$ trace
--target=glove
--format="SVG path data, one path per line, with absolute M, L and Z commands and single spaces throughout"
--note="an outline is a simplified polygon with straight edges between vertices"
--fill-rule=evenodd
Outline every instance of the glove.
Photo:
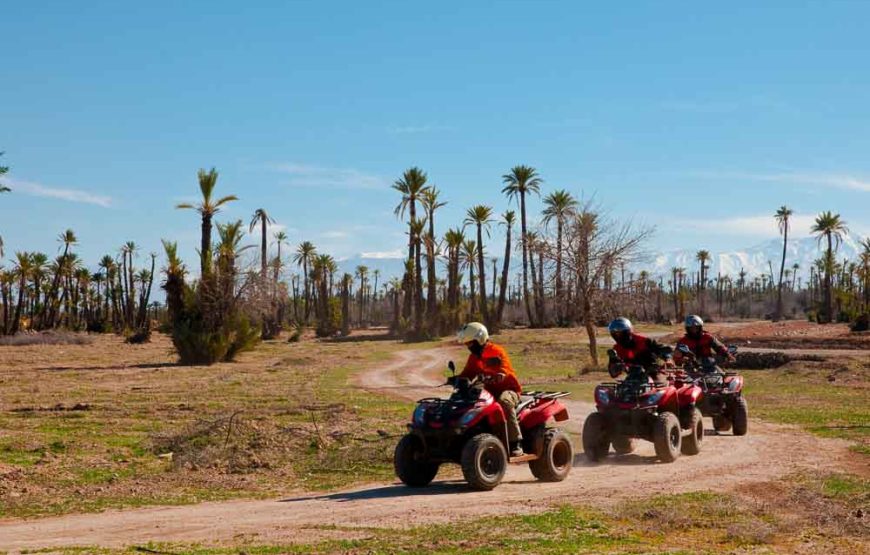
M 451 376 L 446 378 L 446 385 L 448 385 L 455 386 L 457 377 L 455 376 Z

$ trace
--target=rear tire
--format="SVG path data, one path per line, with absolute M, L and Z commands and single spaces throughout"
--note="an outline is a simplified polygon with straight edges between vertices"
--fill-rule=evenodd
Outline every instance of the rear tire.
M 633 453 L 636 448 L 638 442 L 633 438 L 626 436 L 619 435 L 612 438 L 612 444 L 616 453 L 621 455 Z
M 724 416 L 720 415 L 713 417 L 713 425 L 714 429 L 718 432 L 726 432 L 730 430 L 732 426 L 731 420 Z
M 690 434 L 682 438 L 681 448 L 681 452 L 686 455 L 696 455 L 700 453 L 704 435 L 704 428 L 702 415 L 699 409 L 695 408 L 692 412 L 688 427 Z
M 746 435 L 748 428 L 748 404 L 746 400 L 743 396 L 737 398 L 734 406 L 733 415 L 733 434 L 736 436 L 741 436 Z
M 673 413 L 665 412 L 658 416 L 653 429 L 653 438 L 656 454 L 663 462 L 673 462 L 680 456 L 682 443 L 682 436 L 681 429 L 678 418 Z
M 610 445 L 610 441 L 607 431 L 605 418 L 601 413 L 595 412 L 591 412 L 588 416 L 584 423 L 582 434 L 582 439 L 584 451 L 588 459 L 592 462 L 598 462 L 607 456 Z
M 528 463 L 532 473 L 538 480 L 549 482 L 556 482 L 564 480 L 570 472 L 573 462 L 573 447 L 567 435 L 559 429 L 548 429 L 544 434 L 543 448 L 539 458 Z
M 430 484 L 438 472 L 439 464 L 431 462 L 425 459 L 425 448 L 421 439 L 412 434 L 406 434 L 397 444 L 394 454 L 394 466 L 397 477 L 405 484 L 410 487 L 424 487 Z
M 461 466 L 464 478 L 472 489 L 485 491 L 492 490 L 500 483 L 504 476 L 508 462 L 507 453 L 503 444 L 498 438 L 491 434 L 482 433 L 469 440 L 463 448 L 461 455 Z

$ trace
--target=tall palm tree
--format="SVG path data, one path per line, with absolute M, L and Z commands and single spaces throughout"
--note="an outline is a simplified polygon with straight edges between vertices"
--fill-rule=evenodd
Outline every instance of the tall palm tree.
M 706 315 L 705 304 L 705 297 L 707 276 L 706 272 L 709 267 L 706 262 L 710 259 L 710 253 L 706 250 L 701 250 L 696 253 L 696 258 L 700 265 L 700 271 L 698 287 L 700 306 L 700 311 L 702 315 Z
M 436 272 L 436 253 L 437 247 L 435 239 L 434 216 L 435 211 L 440 208 L 445 206 L 448 202 L 439 202 L 440 191 L 434 186 L 430 186 L 425 189 L 420 197 L 425 211 L 428 224 L 428 234 L 425 242 L 426 246 L 427 262 L 427 314 L 431 317 L 435 315 L 437 311 L 437 294 L 436 289 L 437 285 Z
M 395 207 L 394 214 L 399 218 L 403 218 L 407 209 L 409 216 L 409 230 L 408 259 L 412 265 L 413 272 L 407 273 L 404 278 L 405 296 L 403 307 L 403 317 L 410 318 L 412 304 L 420 304 L 414 303 L 413 293 L 416 275 L 421 275 L 421 269 L 416 265 L 415 250 L 418 238 L 414 232 L 414 223 L 417 219 L 416 212 L 416 202 L 422 200 L 422 196 L 427 187 L 427 174 L 418 167 L 411 167 L 403 173 L 403 177 L 393 183 L 392 188 L 402 194 L 400 203 Z
M 870 237 L 866 237 L 861 243 L 863 250 L 860 255 L 861 263 L 863 267 L 863 299 L 865 312 L 870 312 Z
M 469 317 L 474 318 L 477 312 L 477 299 L 475 290 L 474 269 L 477 263 L 478 253 L 478 245 L 474 240 L 468 239 L 463 242 L 460 254 L 461 258 L 461 265 L 463 269 L 468 269 L 469 273 L 470 300 Z
M 816 234 L 819 244 L 824 239 L 827 243 L 826 257 L 824 262 L 825 270 L 825 315 L 827 322 L 833 321 L 833 299 L 832 276 L 834 269 L 834 251 L 839 247 L 844 235 L 848 233 L 848 228 L 845 221 L 841 220 L 841 215 L 826 211 L 818 215 L 811 229 L 812 233 Z
M 490 326 L 491 324 L 486 293 L 485 269 L 485 252 L 483 240 L 483 231 L 486 230 L 487 236 L 489 236 L 489 230 L 492 219 L 492 208 L 484 205 L 477 205 L 467 209 L 464 225 L 476 225 L 477 236 L 478 275 L 480 292 L 480 303 L 481 313 L 486 324 Z
M 366 301 L 366 290 L 369 268 L 364 265 L 359 265 L 356 267 L 355 276 L 360 281 L 359 294 L 360 300 L 358 310 L 358 323 L 361 327 L 364 321 Z
M 450 308 L 455 310 L 458 306 L 459 300 L 459 273 L 461 249 L 465 240 L 464 234 L 461 229 L 453 228 L 447 231 L 444 236 L 444 242 L 446 246 L 447 252 L 448 286 L 447 297 L 447 303 Z M 452 324 L 458 325 L 458 321 L 453 321 Z
M 60 283 L 69 255 L 69 247 L 77 243 L 77 239 L 73 230 L 68 229 L 60 235 L 57 240 L 63 244 L 63 253 L 60 257 L 58 267 L 56 268 L 49 293 L 49 297 L 44 306 L 40 319 L 41 323 L 44 319 L 46 327 L 54 327 L 60 306 L 60 301 L 58 294 Z M 47 311 L 47 320 L 42 317 Z
M 547 225 L 554 219 L 557 225 L 556 262 L 555 290 L 557 319 L 560 324 L 564 324 L 563 293 L 562 281 L 563 229 L 567 218 L 576 214 L 578 202 L 568 191 L 563 189 L 555 191 L 544 197 L 543 223 Z
M 25 303 L 25 295 L 27 291 L 27 282 L 31 277 L 32 269 L 31 254 L 28 252 L 19 252 L 14 253 L 16 257 L 14 271 L 18 279 L 18 295 L 14 317 L 11 332 L 13 335 L 19 331 L 23 307 Z
M 304 292 L 304 319 L 307 324 L 310 314 L 311 303 L 310 305 L 311 290 L 310 283 L 309 268 L 313 259 L 317 253 L 315 245 L 309 241 L 304 241 L 298 245 L 293 259 L 295 263 L 303 268 Z
M 219 173 L 213 168 L 208 172 L 201 168 L 198 172 L 198 181 L 202 197 L 200 204 L 181 203 L 176 205 L 176 209 L 193 209 L 201 214 L 201 242 L 200 253 L 202 278 L 206 277 L 210 273 L 211 267 L 212 249 L 211 245 L 212 221 L 215 214 L 219 212 L 221 207 L 229 202 L 239 199 L 234 195 L 228 195 L 215 200 L 212 197 Z
M 512 231 L 516 218 L 515 212 L 508 210 L 502 216 L 502 220 L 501 225 L 505 226 L 505 251 L 501 276 L 501 281 L 499 290 L 498 303 L 494 320 L 495 320 L 496 326 L 501 325 L 506 298 L 509 276 L 510 257 L 512 249 Z
M 264 208 L 258 208 L 253 214 L 249 226 L 249 233 L 251 233 L 259 223 L 261 230 L 261 280 L 265 283 L 267 275 L 267 268 L 268 264 L 267 255 L 267 226 L 271 223 L 275 223 L 275 220 L 269 216 Z
M 780 234 L 783 235 L 783 246 L 777 296 L 777 306 L 774 320 L 778 320 L 782 318 L 783 310 L 782 291 L 787 249 L 788 234 L 790 226 L 790 221 L 793 211 L 785 205 L 782 205 L 774 215 L 777 223 Z
M 512 168 L 508 174 L 503 175 L 504 186 L 502 192 L 510 199 L 516 198 L 520 207 L 521 219 L 521 233 L 523 268 L 523 293 L 527 315 L 530 325 L 534 325 L 535 321 L 533 316 L 529 299 L 528 280 L 528 250 L 526 208 L 526 194 L 540 194 L 540 187 L 542 180 L 532 166 L 519 165 Z
M 8 173 L 10 167 L 0 165 L 0 177 Z M 0 183 L 0 193 L 9 192 L 12 190 L 10 188 Z M 0 157 L 5 153 L 0 152 Z
M 284 230 L 273 233 L 273 237 L 277 246 L 277 253 L 273 279 L 276 283 L 278 282 L 281 269 L 283 266 L 282 254 L 281 250 L 283 245 L 288 244 L 288 236 Z
M 414 258 L 413 260 L 415 269 L 413 282 L 414 298 L 414 327 L 418 337 L 423 331 L 423 298 L 421 237 L 426 223 L 424 219 L 415 219 L 411 221 L 410 232 L 415 237 L 414 246 Z

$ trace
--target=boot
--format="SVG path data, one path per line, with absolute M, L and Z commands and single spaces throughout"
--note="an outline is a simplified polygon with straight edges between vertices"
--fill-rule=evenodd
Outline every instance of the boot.
M 524 455 L 523 450 L 519 441 L 511 442 L 510 453 L 510 457 L 519 457 Z

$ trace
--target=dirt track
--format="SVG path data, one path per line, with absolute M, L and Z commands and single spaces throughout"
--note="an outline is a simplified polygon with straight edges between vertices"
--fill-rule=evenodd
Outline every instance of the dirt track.
M 525 466 L 511 467 L 503 484 L 491 492 L 470 492 L 460 482 L 437 480 L 432 487 L 414 491 L 397 484 L 379 484 L 326 495 L 303 495 L 263 501 L 235 501 L 54 517 L 28 521 L 0 520 L 0 550 L 16 551 L 24 549 L 95 545 L 113 547 L 141 544 L 149 541 L 212 542 L 243 538 L 261 542 L 311 541 L 338 534 L 346 538 L 349 534 L 310 528 L 315 525 L 364 526 L 401 526 L 454 520 L 458 514 L 502 514 L 542 510 L 556 503 L 589 502 L 609 503 L 626 497 L 693 490 L 727 490 L 741 484 L 769 480 L 801 469 L 834 467 L 848 455 L 845 442 L 820 439 L 787 427 L 752 421 L 749 435 L 740 439 L 729 435 L 707 437 L 701 455 L 681 458 L 671 465 L 654 462 L 652 445 L 644 442 L 636 453 L 595 465 L 587 464 L 579 452 L 579 431 L 592 405 L 575 399 L 568 402 L 572 420 L 567 428 L 575 441 L 575 467 L 568 479 L 561 483 L 536 483 Z M 370 391 L 411 399 L 429 395 L 446 395 L 446 389 L 433 387 L 440 382 L 445 360 L 462 356 L 461 349 L 442 348 L 399 352 L 394 363 L 367 372 L 356 381 Z

